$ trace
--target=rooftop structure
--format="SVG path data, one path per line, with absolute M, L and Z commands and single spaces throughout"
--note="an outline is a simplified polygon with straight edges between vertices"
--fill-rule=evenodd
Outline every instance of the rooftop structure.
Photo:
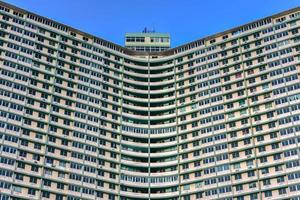
M 154 31 L 150 31 L 145 28 L 142 33 L 126 33 L 125 40 L 125 47 L 132 50 L 142 52 L 159 52 L 164 51 L 170 48 L 170 35 L 166 33 L 157 33 Z

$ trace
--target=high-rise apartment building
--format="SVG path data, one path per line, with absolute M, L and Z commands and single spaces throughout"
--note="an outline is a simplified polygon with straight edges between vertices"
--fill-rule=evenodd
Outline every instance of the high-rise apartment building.
M 125 38 L 125 47 L 132 50 L 136 51 L 145 52 L 159 52 L 164 51 L 170 48 L 170 35 L 166 33 L 157 33 L 154 31 L 150 31 L 145 28 L 142 33 L 126 33 Z
M 91 199 L 118 200 L 144 200 L 148 199 L 179 200 L 213 199 L 224 200 L 257 200 L 265 199 L 300 200 L 300 83 L 299 79 L 300 65 L 300 8 L 293 9 L 162 52 L 141 52 L 133 51 L 17 7 L 1 2 L 0 7 L 0 200 L 29 200 L 41 199 L 68 200 Z

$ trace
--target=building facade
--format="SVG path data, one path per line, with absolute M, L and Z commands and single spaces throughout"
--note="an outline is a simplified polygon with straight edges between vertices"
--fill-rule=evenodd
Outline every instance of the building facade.
M 85 199 L 124 200 L 160 199 L 169 200 L 187 200 L 204 199 L 233 200 L 279 199 L 300 200 L 300 155 L 299 151 L 300 131 L 300 83 L 299 79 L 300 23 L 300 8 L 296 8 L 220 33 L 162 52 L 141 52 L 133 51 L 14 6 L 0 2 L 0 183 L 0 200 L 37 199 L 73 200 Z
M 148 31 L 145 27 L 145 30 L 141 33 L 126 33 L 125 38 L 125 47 L 132 50 L 142 52 L 159 52 L 167 50 L 170 48 L 170 35 L 166 33 L 157 33 L 153 31 Z

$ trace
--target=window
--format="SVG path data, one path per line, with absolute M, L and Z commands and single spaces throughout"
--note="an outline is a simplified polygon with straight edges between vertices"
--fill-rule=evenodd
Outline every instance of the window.
M 182 178 L 184 179 L 182 180 L 185 180 L 190 178 L 189 174 L 184 174 Z
M 250 200 L 258 200 L 258 195 L 256 194 L 250 194 Z
M 255 176 L 255 172 L 253 171 L 249 171 L 248 173 L 248 177 L 252 177 Z
M 261 168 L 261 173 L 264 174 L 265 174 L 269 173 L 269 169 L 267 168 L 263 168 L 262 170 Z
M 37 183 L 37 178 L 35 177 L 30 177 L 30 182 L 33 183 Z
M 36 194 L 36 190 L 31 188 L 28 189 L 28 194 L 31 195 L 35 195 Z
M 22 192 L 22 188 L 17 186 L 14 186 L 13 189 L 15 192 L 21 193 Z
M 282 177 L 278 177 L 277 179 L 277 183 L 283 183 L 285 181 L 283 175 Z
M 23 180 L 24 176 L 21 174 L 16 174 L 16 179 L 19 180 Z
M 271 184 L 271 183 L 270 179 L 265 179 L 267 180 L 263 180 L 263 185 L 266 186 Z
M 265 191 L 264 194 L 265 197 L 271 197 L 272 195 L 272 191 Z
M 268 160 L 267 157 L 261 157 L 260 159 L 260 163 L 267 163 Z
M 242 191 L 243 189 L 243 185 L 237 185 L 236 187 L 236 191 Z
M 50 198 L 50 192 L 46 191 L 42 191 L 42 197 L 49 198 Z
M 264 136 L 263 135 L 259 135 L 257 138 L 258 143 L 259 142 L 264 141 Z
M 235 176 L 235 180 L 239 180 L 243 178 L 242 177 L 241 174 L 236 174 Z
M 287 193 L 286 190 L 286 188 L 280 188 L 278 191 L 279 195 L 282 195 Z

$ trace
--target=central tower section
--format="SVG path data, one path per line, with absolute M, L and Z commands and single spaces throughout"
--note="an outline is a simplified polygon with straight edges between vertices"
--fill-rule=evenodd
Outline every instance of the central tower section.
M 177 126 L 176 91 L 176 77 L 174 60 L 156 61 L 151 57 L 147 56 L 138 60 L 135 56 L 136 62 L 125 58 L 123 66 L 122 111 L 121 134 L 121 158 L 120 162 L 121 166 L 120 191 L 121 195 L 127 192 L 126 196 L 135 193 L 139 193 L 139 197 L 158 199 L 178 197 L 179 193 L 179 171 Z

